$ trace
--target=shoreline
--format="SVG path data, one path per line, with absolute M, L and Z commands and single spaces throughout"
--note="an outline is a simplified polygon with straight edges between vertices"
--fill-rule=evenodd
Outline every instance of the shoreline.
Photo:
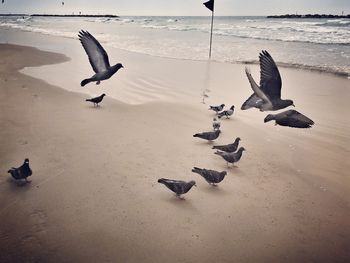
M 277 63 L 282 67 L 286 68 L 305 69 L 313 71 L 319 71 L 337 75 L 346 78 L 350 78 L 350 73 L 346 65 L 339 65 L 331 63 L 330 64 L 324 63 L 315 63 L 302 60 L 293 61 L 293 59 L 283 59 L 283 55 L 280 61 L 288 61 L 286 62 L 279 62 L 277 54 L 276 57 Z M 143 50 L 143 48 L 128 48 L 120 46 L 112 41 L 113 42 L 104 42 L 103 40 L 105 33 L 102 33 L 101 38 L 102 38 L 102 42 L 106 47 L 119 49 L 138 54 L 170 59 L 186 60 L 193 61 L 207 61 L 207 56 L 203 57 L 192 57 L 185 58 L 181 55 L 177 56 L 170 56 L 161 52 L 159 53 L 151 51 Z M 12 31 L 21 33 L 25 32 L 29 32 L 46 36 L 59 37 L 70 39 L 76 39 L 76 34 L 71 32 L 62 32 L 62 36 L 55 32 L 51 34 L 45 31 L 33 32 L 32 30 L 24 31 L 19 28 L 15 28 L 4 26 L 2 31 L 9 29 Z M 261 50 L 256 50 L 256 57 L 252 58 L 249 56 L 244 58 L 240 57 L 229 59 L 221 57 L 221 53 L 214 61 L 219 63 L 242 64 L 256 63 L 258 54 Z M 255 41 L 263 43 L 266 41 L 271 41 L 272 46 L 285 44 L 283 45 L 307 45 L 308 41 L 293 41 L 274 39 L 276 40 L 271 40 L 263 38 L 252 38 L 251 41 Z M 333 45 L 333 48 L 342 50 L 347 44 L 338 43 Z M 312 43 L 319 46 L 318 48 L 327 47 L 328 44 L 322 43 Z M 122 30 L 127 29 L 123 27 L 131 26 L 131 30 L 140 30 L 140 28 L 134 29 L 135 25 L 123 25 Z M 170 33 L 176 36 L 180 32 L 170 31 L 171 32 L 164 31 L 164 34 Z M 222 36 L 217 34 L 217 41 L 222 42 Z M 343 55 L 340 59 L 344 59 Z M 148 32 L 151 34 L 152 30 Z M 244 41 L 244 38 L 240 40 Z
M 181 93 L 188 101 L 179 100 L 169 103 L 166 95 L 150 102 L 132 105 L 107 97 L 98 109 L 85 102 L 86 94 L 72 92 L 19 72 L 19 68 L 67 60 L 64 56 L 26 47 L 1 45 L 0 84 L 0 113 L 0 172 L 0 221 L 0 244 L 4 252 L 0 256 L 0 262 L 42 262 L 93 262 L 99 261 L 144 262 L 257 262 L 261 261 L 280 262 L 345 262 L 350 255 L 349 245 L 350 227 L 348 220 L 350 213 L 347 154 L 350 150 L 349 140 L 350 120 L 342 117 L 348 110 L 346 79 L 324 74 L 287 70 L 283 72 L 284 96 L 295 99 L 299 107 L 317 123 L 311 130 L 299 130 L 267 125 L 262 122 L 263 114 L 257 111 L 239 111 L 239 105 L 250 93 L 245 76 L 241 76 L 241 66 L 234 67 L 212 63 L 203 82 L 193 81 L 206 70 L 206 64 L 144 57 L 118 51 L 117 55 L 128 62 L 128 68 L 137 73 L 117 76 L 98 87 L 88 86 L 94 92 L 104 92 L 110 85 L 120 93 L 141 80 L 152 80 L 147 75 L 154 71 L 170 81 L 153 80 L 159 87 L 168 84 L 174 94 Z M 227 171 L 226 163 L 212 153 L 211 146 L 192 137 L 193 133 L 211 129 L 212 115 L 194 94 L 199 94 L 205 82 L 210 94 L 209 102 L 223 101 L 235 104 L 237 108 L 231 120 L 222 120 L 222 134 L 216 144 L 226 143 L 239 136 L 247 152 L 235 168 L 229 168 L 227 178 L 216 188 L 211 187 L 201 178 L 191 172 L 193 166 Z M 31 68 L 32 72 L 45 75 L 58 74 L 72 68 L 77 68 L 65 76 L 71 85 L 90 69 L 85 57 L 80 69 L 74 66 L 81 61 L 75 55 L 63 64 Z M 186 200 L 180 202 L 163 186 L 156 183 L 162 177 L 186 180 L 195 179 L 198 187 L 185 195 Z M 29 158 L 33 170 L 32 183 L 24 187 L 18 187 L 5 172 L 9 167 L 18 165 L 25 156 Z M 172 68 L 178 69 L 183 79 L 171 79 Z M 144 63 L 151 66 L 138 75 L 136 66 Z M 158 88 L 159 94 L 171 92 L 167 89 Z M 137 87 L 130 96 L 138 96 Z M 258 68 L 254 67 L 252 72 L 258 75 Z M 154 91 L 146 90 L 144 96 Z M 70 44 L 72 55 L 75 48 Z M 155 62 L 160 63 L 161 72 Z

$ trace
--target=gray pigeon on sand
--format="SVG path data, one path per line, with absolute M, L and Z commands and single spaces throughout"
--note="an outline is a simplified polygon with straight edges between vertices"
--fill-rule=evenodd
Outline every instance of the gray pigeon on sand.
M 205 140 L 212 141 L 218 138 L 221 132 L 220 130 L 214 130 L 216 131 L 206 132 L 198 133 L 193 135 L 193 137 L 197 137 Z
M 196 186 L 196 182 L 195 181 L 191 181 L 187 182 L 179 180 L 174 180 L 162 178 L 158 180 L 158 183 L 164 184 L 165 186 L 175 193 L 177 197 L 181 198 L 181 195 L 186 193 L 194 186 Z
M 196 167 L 194 167 L 191 171 L 200 175 L 210 184 L 214 186 L 219 183 L 224 179 L 227 174 L 227 172 L 225 171 L 220 172 L 213 170 L 204 169 Z
M 250 83 L 251 87 L 254 92 L 244 103 L 241 108 L 243 110 L 250 109 L 248 108 L 254 107 L 258 108 L 262 111 L 273 111 L 285 108 L 289 106 L 294 106 L 293 101 L 291 100 L 281 100 L 281 94 L 282 82 L 280 74 L 276 64 L 270 54 L 266 51 L 262 51 L 259 55 L 260 67 L 260 86 L 255 82 L 248 68 L 246 68 L 246 74 Z
M 221 126 L 220 120 L 219 122 L 216 118 L 213 118 L 213 123 L 212 124 L 214 131 L 217 130 L 219 130 Z
M 107 53 L 98 41 L 87 31 L 80 30 L 78 37 L 81 43 L 88 56 L 91 65 L 95 73 L 91 78 L 84 79 L 81 83 L 81 86 L 85 86 L 87 84 L 91 82 L 96 82 L 97 85 L 100 84 L 100 81 L 108 79 L 113 75 L 121 68 L 123 68 L 122 64 L 118 63 L 110 67 L 109 59 Z
M 289 110 L 276 114 L 270 114 L 265 117 L 264 121 L 265 123 L 271 121 L 271 120 L 275 120 L 275 125 L 288 126 L 288 127 L 299 128 L 311 128 L 311 127 L 314 123 L 313 121 L 304 115 L 295 110 Z
M 20 180 L 25 179 L 26 182 L 30 182 L 26 178 L 32 175 L 32 171 L 29 165 L 29 160 L 27 157 L 24 161 L 24 162 L 20 167 L 16 168 L 13 167 L 10 169 L 8 171 L 15 180 Z
M 212 149 L 215 149 L 226 152 L 235 152 L 237 150 L 239 143 L 240 139 L 241 140 L 238 136 L 233 143 L 225 145 L 217 145 L 212 147 Z
M 218 118 L 220 119 L 224 116 L 226 116 L 227 119 L 231 116 L 233 115 L 235 106 L 233 105 L 232 105 L 229 110 L 221 111 L 223 112 L 218 113 Z
M 232 163 L 233 164 L 237 162 L 241 159 L 243 151 L 245 151 L 245 149 L 244 147 L 240 147 L 237 152 L 231 153 L 218 151 L 214 153 L 222 157 L 227 163 L 228 166 L 228 163 Z
M 225 106 L 225 104 L 222 104 L 218 106 L 209 106 L 209 107 L 208 111 L 209 110 L 215 111 L 218 115 L 218 112 L 222 111 Z
M 98 105 L 103 99 L 105 95 L 106 97 L 106 94 L 104 94 L 100 95 L 100 96 L 89 99 L 86 99 L 86 101 L 91 102 L 95 105 L 93 106 L 100 106 Z

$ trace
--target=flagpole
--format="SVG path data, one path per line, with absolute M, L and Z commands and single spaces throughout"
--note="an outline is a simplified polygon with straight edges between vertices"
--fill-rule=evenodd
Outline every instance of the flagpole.
M 211 55 L 212 43 L 213 26 L 214 11 L 214 8 L 212 12 L 211 28 L 210 43 L 209 58 L 210 59 L 211 59 Z

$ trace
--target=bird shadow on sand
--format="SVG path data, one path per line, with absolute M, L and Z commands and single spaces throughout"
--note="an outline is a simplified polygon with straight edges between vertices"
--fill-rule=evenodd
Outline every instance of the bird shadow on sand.
M 99 106 L 87 105 L 86 108 L 98 110 L 103 110 L 103 107 L 101 106 Z
M 165 197 L 161 198 L 166 202 L 178 207 L 182 209 L 187 210 L 193 211 L 197 209 L 195 207 L 193 204 L 193 199 L 192 201 L 190 197 L 179 198 L 174 195 L 174 196 Z
M 31 181 L 30 181 L 27 182 L 23 180 L 19 181 L 13 180 L 12 178 L 8 178 L 7 181 L 9 185 L 10 189 L 10 190 L 15 191 L 27 191 L 31 186 Z
M 220 185 L 215 186 L 207 185 L 202 187 L 201 186 L 201 190 L 209 194 L 213 194 L 222 196 L 227 195 L 230 193 L 224 189 L 223 186 L 218 186 Z

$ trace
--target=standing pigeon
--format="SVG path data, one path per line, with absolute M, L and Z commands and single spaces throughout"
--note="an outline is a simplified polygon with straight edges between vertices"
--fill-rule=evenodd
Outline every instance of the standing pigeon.
M 285 108 L 289 106 L 294 105 L 292 100 L 281 100 L 281 94 L 282 82 L 280 74 L 276 64 L 270 54 L 266 51 L 262 51 L 259 55 L 260 67 L 260 86 L 257 85 L 252 76 L 248 68 L 246 68 L 246 74 L 250 83 L 251 87 L 254 92 L 244 103 L 241 108 L 243 110 L 250 109 L 248 108 L 254 107 L 258 108 L 262 111 L 273 111 Z
M 235 164 L 234 163 L 239 161 L 241 158 L 243 151 L 245 151 L 245 149 L 244 147 L 240 147 L 238 151 L 233 153 L 224 152 L 218 151 L 214 153 L 220 156 L 225 160 L 226 160 L 228 166 L 228 162 L 229 163 Z
M 196 182 L 194 181 L 187 182 L 178 180 L 174 180 L 162 178 L 158 180 L 158 183 L 164 184 L 165 186 L 175 193 L 177 197 L 181 198 L 181 195 L 186 193 L 194 186 L 196 186 Z
M 222 132 L 220 130 L 216 130 L 212 132 L 206 132 L 194 134 L 193 137 L 197 137 L 205 140 L 212 141 L 218 138 L 220 133 Z
M 81 30 L 79 33 L 79 39 L 88 56 L 91 65 L 93 69 L 96 74 L 91 77 L 92 78 L 85 79 L 81 82 L 81 86 L 84 86 L 89 83 L 95 81 L 97 85 L 100 84 L 100 81 L 108 79 L 113 75 L 121 68 L 123 68 L 123 65 L 119 63 L 114 65 L 115 66 L 110 66 L 110 65 L 107 53 L 101 45 L 89 32 Z
M 265 123 L 271 121 L 271 120 L 275 120 L 275 125 L 287 126 L 297 128 L 311 128 L 311 127 L 314 123 L 313 121 L 304 115 L 295 110 L 288 110 L 277 114 L 270 114 L 265 117 L 264 121 Z
M 100 106 L 98 105 L 103 99 L 105 95 L 106 97 L 106 94 L 103 94 L 99 96 L 94 98 L 84 100 L 87 101 L 94 103 L 94 106 Z
M 219 130 L 221 125 L 221 123 L 215 118 L 213 118 L 213 123 L 212 123 L 214 131 L 217 130 Z
M 222 111 L 225 106 L 225 104 L 222 104 L 218 106 L 209 106 L 209 109 L 207 110 L 212 110 L 216 112 L 218 115 L 218 112 Z
M 18 180 L 25 179 L 26 182 L 30 182 L 26 178 L 32 175 L 32 171 L 30 167 L 29 166 L 29 160 L 27 157 L 24 161 L 24 162 L 20 167 L 16 168 L 13 167 L 9 170 L 8 171 L 15 180 Z
M 229 110 L 227 110 L 223 111 L 218 114 L 218 118 L 220 119 L 224 116 L 226 116 L 227 120 L 232 114 L 233 116 L 235 106 L 233 104 Z
M 197 173 L 203 177 L 208 183 L 214 186 L 216 186 L 216 184 L 221 182 L 227 174 L 227 172 L 225 171 L 220 172 L 213 170 L 202 169 L 197 167 L 192 168 L 192 172 Z
M 240 139 L 241 140 L 238 136 L 233 143 L 225 145 L 217 145 L 212 147 L 212 149 L 215 149 L 226 152 L 230 152 L 231 153 L 236 151 L 238 147 L 239 143 Z

